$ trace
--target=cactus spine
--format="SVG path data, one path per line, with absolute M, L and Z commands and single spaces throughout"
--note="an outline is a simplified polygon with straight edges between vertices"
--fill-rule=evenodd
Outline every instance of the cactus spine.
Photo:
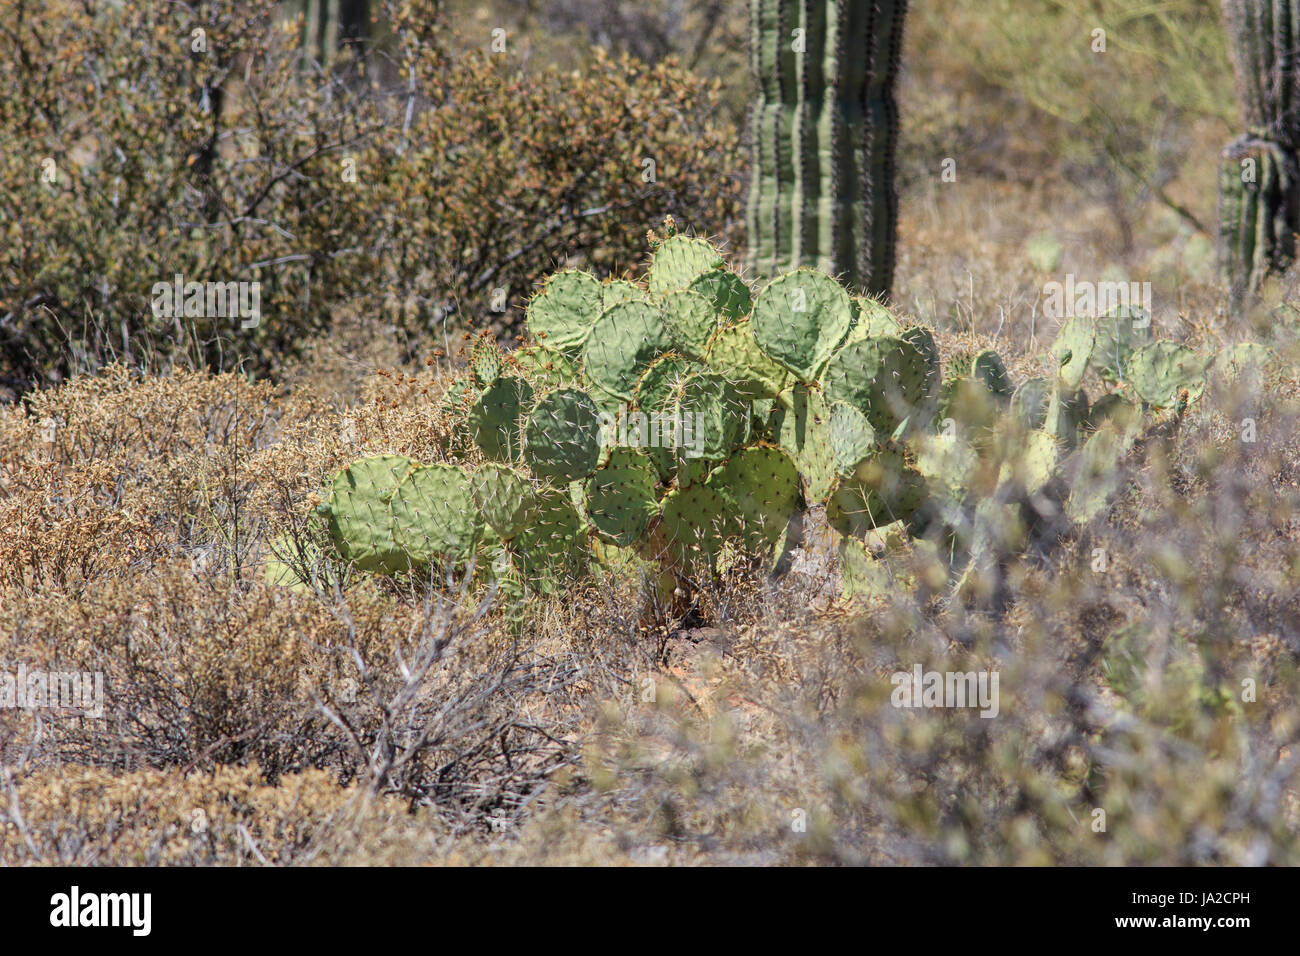
M 1300 230 L 1300 163 L 1296 160 L 1300 141 L 1300 73 L 1297 59 L 1300 42 L 1300 0 L 1221 0 L 1246 132 L 1224 148 L 1220 176 L 1219 215 L 1219 255 L 1222 277 L 1235 302 L 1256 290 L 1265 275 L 1284 270 L 1295 257 L 1294 234 Z
M 906 0 L 751 0 L 751 62 L 758 92 L 753 111 L 753 168 L 748 209 L 749 265 L 756 273 L 772 276 L 803 264 L 840 277 L 850 288 L 887 296 L 893 281 L 897 204 L 894 177 L 898 122 L 894 85 L 900 56 Z

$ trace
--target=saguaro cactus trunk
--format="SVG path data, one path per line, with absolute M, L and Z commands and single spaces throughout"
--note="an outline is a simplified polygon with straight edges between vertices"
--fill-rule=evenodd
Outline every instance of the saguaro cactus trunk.
M 295 7 L 303 11 L 303 48 L 313 51 L 318 60 L 325 60 L 335 51 L 350 45 L 362 45 L 369 37 L 369 0 L 296 0 Z
M 1300 164 L 1297 160 L 1300 129 L 1300 0 L 1221 0 L 1246 132 L 1224 148 L 1220 176 L 1219 217 L 1219 257 L 1222 276 L 1235 302 L 1256 290 L 1264 276 L 1285 269 L 1295 258 L 1295 233 L 1300 230 Z
M 753 111 L 753 167 L 748 211 L 749 265 L 757 274 L 772 275 L 800 265 L 811 265 L 842 278 L 849 285 L 875 295 L 888 295 L 893 281 L 897 207 L 894 179 L 898 121 L 894 89 L 900 55 L 907 0 L 751 0 L 751 62 L 758 92 Z

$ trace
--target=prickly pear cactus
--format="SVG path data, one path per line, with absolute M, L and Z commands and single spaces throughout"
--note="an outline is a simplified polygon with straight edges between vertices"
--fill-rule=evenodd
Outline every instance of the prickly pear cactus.
M 446 425 L 467 437 L 439 445 L 447 461 L 423 465 L 398 455 L 377 455 L 354 462 L 335 476 L 321 510 L 336 557 L 364 571 L 434 580 L 468 572 L 509 598 L 560 593 L 602 563 L 649 562 L 660 605 L 684 611 L 702 586 L 741 555 L 763 560 L 743 567 L 780 567 L 806 511 L 820 504 L 839 549 L 845 593 L 878 597 L 888 582 L 951 575 L 955 595 L 980 594 L 998 550 L 1024 541 L 1037 507 L 1082 523 L 1102 515 L 1122 483 L 1120 463 L 1148 415 L 1182 415 L 1211 379 L 1272 374 L 1278 357 L 1260 345 L 1235 345 L 1211 361 L 1173 342 L 1151 340 L 1149 316 L 1134 311 L 1066 322 L 1042 363 L 1043 376 L 1015 383 L 998 353 L 985 349 L 943 357 L 930 330 L 901 322 L 876 300 L 854 299 L 831 278 L 805 267 L 774 278 L 752 294 L 707 242 L 671 234 L 655 245 L 646 279 L 602 281 L 572 270 L 552 276 L 529 306 L 531 342 L 508 354 L 484 337 L 473 342 L 466 374 L 449 385 L 438 407 Z M 882 566 L 903 546 L 928 569 L 909 577 Z M 303 588 L 305 577 L 268 564 L 278 581 Z M 1109 390 L 1090 403 L 1088 387 Z

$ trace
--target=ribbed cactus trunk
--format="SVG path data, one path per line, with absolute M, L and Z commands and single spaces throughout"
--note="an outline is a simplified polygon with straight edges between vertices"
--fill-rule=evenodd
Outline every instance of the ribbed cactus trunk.
M 302 42 L 304 49 L 311 51 L 319 61 L 324 61 L 334 52 L 350 44 L 361 45 L 367 40 L 369 33 L 369 0 L 296 0 L 295 6 L 304 13 Z
M 1219 257 L 1222 276 L 1235 303 L 1256 290 L 1265 276 L 1284 270 L 1295 258 L 1295 233 L 1300 230 L 1300 164 L 1297 160 L 1300 131 L 1300 0 L 1221 0 L 1246 132 L 1224 148 L 1220 176 L 1219 217 Z
M 888 296 L 893 281 L 898 200 L 894 180 L 899 117 L 894 94 L 907 0 L 751 0 L 751 62 L 758 92 L 752 115 L 753 159 L 748 214 L 749 267 L 759 275 L 773 275 L 800 265 L 815 266 L 870 294 Z

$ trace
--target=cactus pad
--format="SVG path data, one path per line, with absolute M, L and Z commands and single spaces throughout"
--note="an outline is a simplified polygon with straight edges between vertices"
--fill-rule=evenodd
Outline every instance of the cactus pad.
M 1063 324 L 1050 349 L 1058 362 L 1058 372 L 1064 387 L 1073 390 L 1079 388 L 1085 376 L 1096 342 L 1096 324 L 1092 319 L 1083 317 L 1071 317 Z
M 1064 511 L 1071 520 L 1081 524 L 1089 522 L 1103 512 L 1110 498 L 1120 486 L 1119 462 L 1125 441 L 1113 426 L 1105 424 L 1096 431 L 1083 446 L 1075 463 L 1070 483 L 1071 490 L 1064 504 Z
M 534 392 L 528 382 L 518 376 L 504 376 L 499 378 L 480 395 L 469 412 L 469 427 L 472 438 L 487 457 L 500 461 L 514 461 L 519 457 L 521 424 L 524 412 L 532 403 Z
M 841 478 L 850 476 L 860 462 L 874 452 L 876 443 L 875 434 L 865 415 L 852 405 L 837 401 L 829 405 L 829 439 L 836 472 Z
M 596 531 L 605 539 L 621 547 L 629 547 L 643 534 L 650 521 L 658 512 L 658 503 L 655 492 L 656 476 L 653 465 L 645 453 L 628 449 L 616 449 L 609 455 L 609 460 L 588 479 L 585 485 L 587 518 Z
M 781 449 L 769 446 L 755 446 L 742 449 L 711 473 L 706 484 L 733 505 L 731 530 L 740 534 L 750 549 L 770 549 L 784 533 L 791 518 L 800 505 L 801 496 L 798 471 L 790 457 Z
M 835 349 L 844 339 L 853 317 L 851 300 L 843 288 L 830 277 L 810 269 L 799 269 L 773 280 L 759 294 L 753 306 L 752 326 L 755 339 L 766 354 L 806 383 L 815 380 Z
M 414 463 L 404 456 L 383 455 L 361 459 L 344 468 L 334 479 L 327 507 L 331 535 L 341 555 L 362 570 L 390 574 L 407 569 L 407 559 L 395 540 L 391 501 L 401 482 L 414 467 Z
M 526 478 L 513 468 L 496 464 L 485 464 L 475 471 L 470 481 L 474 502 L 489 526 L 503 541 L 507 541 L 521 532 L 528 524 L 535 504 L 533 488 Z
M 1136 350 L 1129 356 L 1126 365 L 1126 377 L 1139 397 L 1155 408 L 1170 408 L 1176 403 L 1182 390 L 1187 389 L 1191 401 L 1197 400 L 1204 391 L 1206 360 L 1188 348 L 1169 341 L 1155 341 Z
M 718 330 L 708 344 L 706 351 L 706 359 L 710 367 L 728 379 L 744 397 L 752 399 L 774 398 L 792 383 L 792 376 L 786 369 L 775 362 L 760 348 L 753 336 L 750 319 Z
M 838 352 L 827 367 L 824 378 L 827 401 L 845 401 L 863 412 L 877 433 L 891 434 L 924 398 L 929 375 L 926 359 L 914 345 L 900 338 L 868 339 L 846 346 Z
M 855 317 L 854 324 L 846 340 L 846 344 L 869 338 L 890 337 L 903 338 L 904 329 L 885 305 L 876 299 L 868 297 L 854 297 L 853 302 Z
M 665 293 L 660 300 L 660 314 L 674 346 L 677 351 L 694 359 L 703 360 L 706 346 L 718 326 L 718 317 L 711 304 L 703 295 L 684 289 Z
M 637 381 L 646 368 L 658 357 L 672 348 L 672 340 L 660 317 L 657 307 L 645 302 L 626 302 L 614 306 L 599 317 L 583 348 L 583 364 L 588 376 L 606 391 L 622 400 L 631 400 Z
M 601 314 L 603 294 L 601 283 L 588 273 L 577 271 L 564 271 L 551 276 L 540 293 L 532 299 L 527 308 L 526 319 L 528 328 L 534 339 L 544 348 L 554 351 L 578 352 Z
M 705 297 L 710 304 L 719 322 L 725 324 L 732 324 L 749 315 L 752 308 L 752 300 L 750 291 L 743 281 L 736 275 L 723 269 L 715 269 L 697 276 L 690 284 L 689 289 Z
M 564 484 L 587 477 L 595 470 L 601 454 L 601 419 L 596 405 L 587 393 L 578 389 L 559 389 L 541 397 L 529 416 L 524 431 L 524 460 L 536 476 Z
M 716 249 L 707 240 L 677 235 L 665 239 L 654 251 L 648 275 L 649 290 L 656 295 L 689 287 L 694 280 L 703 274 L 722 268 L 724 264 Z
M 1113 310 L 1106 316 L 1095 320 L 1095 341 L 1090 363 L 1104 379 L 1115 382 L 1123 381 L 1128 358 L 1134 350 L 1151 341 L 1152 335 L 1150 314 L 1141 309 L 1124 306 Z
M 723 376 L 710 372 L 692 374 L 682 383 L 676 409 L 683 427 L 684 454 L 689 457 L 719 460 L 727 457 L 733 448 L 742 441 L 749 431 L 748 406 L 733 386 Z
M 457 565 L 469 559 L 479 536 L 479 513 L 472 494 L 469 475 L 461 467 L 445 464 L 417 466 L 405 477 L 392 497 L 391 508 L 395 542 L 413 567 L 446 562 Z
M 471 348 L 469 363 L 470 371 L 474 384 L 480 388 L 485 388 L 495 381 L 502 371 L 502 355 L 491 332 L 485 330 L 476 337 Z
M 703 483 L 697 482 L 670 492 L 663 501 L 660 530 L 670 561 L 691 575 L 705 575 L 711 571 L 722 546 L 726 529 L 730 526 L 729 505 L 728 500 Z
M 510 543 L 513 560 L 527 586 L 534 591 L 544 594 L 556 593 L 588 571 L 590 554 L 580 515 L 574 505 L 567 488 L 542 488 L 538 493 L 534 520 Z
M 778 443 L 796 463 L 802 477 L 807 497 L 812 500 L 824 500 L 835 478 L 835 460 L 830 437 L 830 410 L 820 390 L 797 384 L 782 394 L 773 414 L 774 428 Z

